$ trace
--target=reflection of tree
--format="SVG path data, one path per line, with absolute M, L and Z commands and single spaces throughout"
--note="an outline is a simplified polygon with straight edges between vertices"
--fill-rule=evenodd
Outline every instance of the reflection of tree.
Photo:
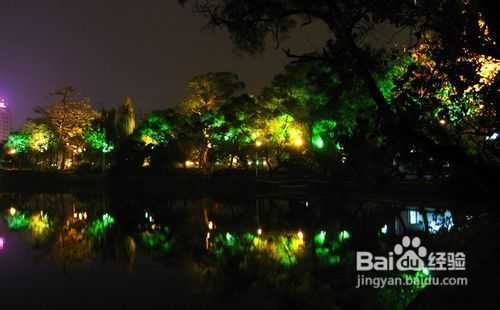
M 64 271 L 68 265 L 90 262 L 94 255 L 91 245 L 85 234 L 85 230 L 81 228 L 72 227 L 65 225 L 58 234 L 57 239 L 52 251 L 52 256 L 57 262 L 62 263 Z

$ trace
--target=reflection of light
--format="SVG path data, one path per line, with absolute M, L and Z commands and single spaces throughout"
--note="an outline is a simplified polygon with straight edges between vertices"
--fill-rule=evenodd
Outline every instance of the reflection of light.
M 5 242 L 4 238 L 2 237 L 0 237 L 0 250 L 3 250 Z
M 388 228 L 387 224 L 385 224 L 381 229 L 381 233 L 383 234 L 387 234 Z
M 431 234 L 435 234 L 438 233 L 443 230 L 450 231 L 453 227 L 454 226 L 453 217 L 450 211 L 448 210 L 447 210 L 443 213 L 428 213 L 427 215 L 428 225 L 428 229 Z
M 430 270 L 427 268 L 423 268 L 422 270 L 423 274 L 427 276 L 430 275 Z
M 339 240 L 342 241 L 346 240 L 350 238 L 350 233 L 348 231 L 344 230 L 339 233 Z
M 496 133 L 496 132 L 491 135 L 492 136 L 486 137 L 486 140 L 496 140 L 498 137 L 499 136 L 498 133 Z
M 9 210 L 10 215 L 13 216 L 16 214 L 17 210 L 13 207 L 12 206 Z
M 207 232 L 206 239 L 206 247 L 207 251 L 209 249 L 210 241 L 209 242 L 210 236 L 210 232 Z

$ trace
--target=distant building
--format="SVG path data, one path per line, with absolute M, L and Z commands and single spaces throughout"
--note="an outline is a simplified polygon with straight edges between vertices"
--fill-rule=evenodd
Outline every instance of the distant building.
M 5 140 L 8 136 L 12 128 L 12 122 L 11 113 L 8 106 L 6 101 L 5 98 L 0 97 L 0 141 L 1 141 Z

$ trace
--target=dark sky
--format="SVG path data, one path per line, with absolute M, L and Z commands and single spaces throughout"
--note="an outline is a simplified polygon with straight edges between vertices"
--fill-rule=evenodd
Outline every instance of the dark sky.
M 283 67 L 288 61 L 281 51 L 272 49 L 261 56 L 236 56 L 227 34 L 222 32 L 201 31 L 207 20 L 194 14 L 189 9 L 180 7 L 175 0 L 123 0 L 119 1 L 101 0 L 78 1 L 46 0 L 0 0 L 0 96 L 6 96 L 14 114 L 15 125 L 18 129 L 25 119 L 33 115 L 31 111 L 35 105 L 47 105 L 54 99 L 48 94 L 60 86 L 72 85 L 78 89 L 82 95 L 89 96 L 96 108 L 117 106 L 125 95 L 134 96 L 139 113 L 176 105 L 184 96 L 186 82 L 194 75 L 211 71 L 232 71 L 238 73 L 251 92 L 255 92 L 267 84 Z M 321 48 L 325 32 L 318 26 L 313 26 L 285 44 L 299 51 Z

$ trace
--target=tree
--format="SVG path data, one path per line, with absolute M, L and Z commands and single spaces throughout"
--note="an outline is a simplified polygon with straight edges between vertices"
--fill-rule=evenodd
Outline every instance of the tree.
M 223 114 L 219 113 L 219 109 L 225 104 L 231 100 L 240 92 L 244 89 L 245 85 L 241 82 L 236 74 L 227 72 L 211 72 L 194 77 L 188 84 L 188 95 L 179 108 L 180 113 L 188 117 L 188 121 L 196 136 L 191 137 L 192 141 L 197 141 L 198 158 L 199 166 L 206 169 L 209 168 L 209 151 L 213 146 L 214 141 L 212 139 L 214 131 L 220 129 L 225 122 Z
M 53 146 L 55 145 L 55 135 L 46 123 L 37 123 L 33 121 L 29 121 L 24 124 L 22 131 L 25 134 L 29 137 L 29 147 L 31 151 L 39 153 L 43 153 L 49 150 Z
M 53 129 L 59 140 L 62 157 L 60 165 L 61 169 L 64 169 L 66 164 L 66 157 L 68 153 L 72 155 L 82 153 L 84 146 L 84 131 L 91 126 L 93 120 L 99 117 L 99 113 L 93 109 L 88 98 L 79 98 L 75 90 L 71 87 L 66 87 L 55 92 L 54 95 L 58 96 L 61 98 L 46 108 L 37 108 L 36 111 L 46 118 Z
M 218 113 L 222 115 L 224 120 L 221 126 L 214 128 L 212 133 L 214 151 L 216 160 L 221 164 L 225 164 L 230 168 L 234 167 L 238 161 L 240 166 L 246 166 L 249 158 L 253 158 L 253 154 L 251 154 L 255 140 L 256 124 L 260 109 L 257 98 L 246 94 L 240 96 L 234 97 L 227 101 L 218 109 Z
M 134 132 L 136 125 L 135 119 L 134 102 L 131 96 L 127 96 L 124 101 L 122 105 L 118 110 L 116 121 L 116 125 L 118 136 L 123 139 L 129 136 Z
M 408 5 L 400 1 L 374 1 L 370 0 L 352 1 L 339 1 L 321 0 L 312 2 L 304 0 L 290 0 L 286 1 L 276 0 L 241 1 L 237 0 L 228 1 L 216 0 L 181 1 L 182 4 L 191 2 L 195 11 L 209 18 L 209 24 L 214 27 L 223 28 L 228 30 L 235 45 L 242 50 L 252 53 L 260 52 L 264 50 L 270 36 L 274 42 L 275 46 L 279 47 L 282 40 L 286 38 L 293 30 L 299 27 L 305 27 L 314 22 L 323 22 L 331 32 L 331 38 L 327 41 L 321 53 L 298 55 L 294 54 L 289 50 L 283 50 L 289 57 L 297 59 L 322 62 L 332 68 L 336 68 L 342 82 L 348 84 L 353 73 L 359 76 L 376 104 L 380 114 L 390 122 L 391 116 L 389 107 L 376 83 L 372 73 L 376 64 L 369 50 L 364 48 L 362 44 L 366 44 L 366 34 L 375 28 L 377 24 L 387 20 L 387 12 L 403 11 Z
M 149 114 L 146 120 L 143 122 L 138 130 L 139 138 L 145 145 L 152 145 L 167 144 L 172 138 L 174 133 L 174 129 L 172 123 L 168 121 L 163 112 L 154 112 Z
M 286 55 L 296 60 L 320 63 L 335 71 L 346 93 L 354 93 L 356 88 L 363 90 L 376 108 L 375 128 L 379 128 L 384 137 L 384 145 L 394 153 L 403 147 L 408 151 L 411 144 L 416 145 L 427 153 L 448 158 L 462 165 L 489 165 L 482 157 L 470 152 L 474 147 L 463 147 L 459 134 L 443 131 L 442 127 L 436 126 L 436 120 L 423 122 L 414 112 L 422 107 L 429 108 L 426 103 L 418 102 L 419 96 L 398 96 L 404 92 L 398 88 L 403 84 L 397 79 L 392 79 L 395 83 L 390 91 L 386 88 L 388 80 L 383 78 L 379 73 L 391 71 L 390 57 L 393 53 L 387 50 L 382 53 L 377 52 L 374 45 L 367 40 L 380 23 L 389 23 L 398 31 L 406 31 L 418 44 L 427 43 L 435 66 L 425 74 L 428 78 L 432 72 L 447 78 L 440 81 L 421 80 L 420 86 L 411 90 L 439 88 L 446 87 L 446 83 L 453 85 L 450 99 L 454 106 L 461 105 L 469 109 L 467 102 L 478 102 L 466 97 L 464 92 L 480 82 L 482 68 L 490 68 L 489 86 L 481 88 L 479 95 L 489 104 L 484 110 L 498 119 L 499 85 L 498 70 L 491 70 L 498 65 L 499 54 L 498 33 L 498 10 L 492 10 L 492 2 L 479 0 L 475 1 L 449 0 L 443 1 L 373 1 L 321 0 L 312 2 L 303 0 L 259 0 L 255 1 L 189 0 L 180 3 L 190 3 L 195 11 L 207 17 L 211 26 L 228 30 L 235 45 L 242 50 L 252 53 L 260 52 L 266 48 L 266 43 L 272 40 L 276 47 L 297 28 L 306 27 L 312 23 L 319 22 L 327 26 L 331 34 L 320 52 L 298 55 L 289 50 L 284 50 Z M 400 57 L 411 46 L 400 46 L 395 55 Z M 483 136 L 497 129 L 499 125 L 495 124 L 481 134 Z M 443 101 L 434 99 L 434 106 L 443 105 Z M 366 133 L 357 132 L 359 137 L 366 136 Z M 373 126 L 362 126 L 370 131 Z M 448 108 L 438 107 L 443 111 Z

